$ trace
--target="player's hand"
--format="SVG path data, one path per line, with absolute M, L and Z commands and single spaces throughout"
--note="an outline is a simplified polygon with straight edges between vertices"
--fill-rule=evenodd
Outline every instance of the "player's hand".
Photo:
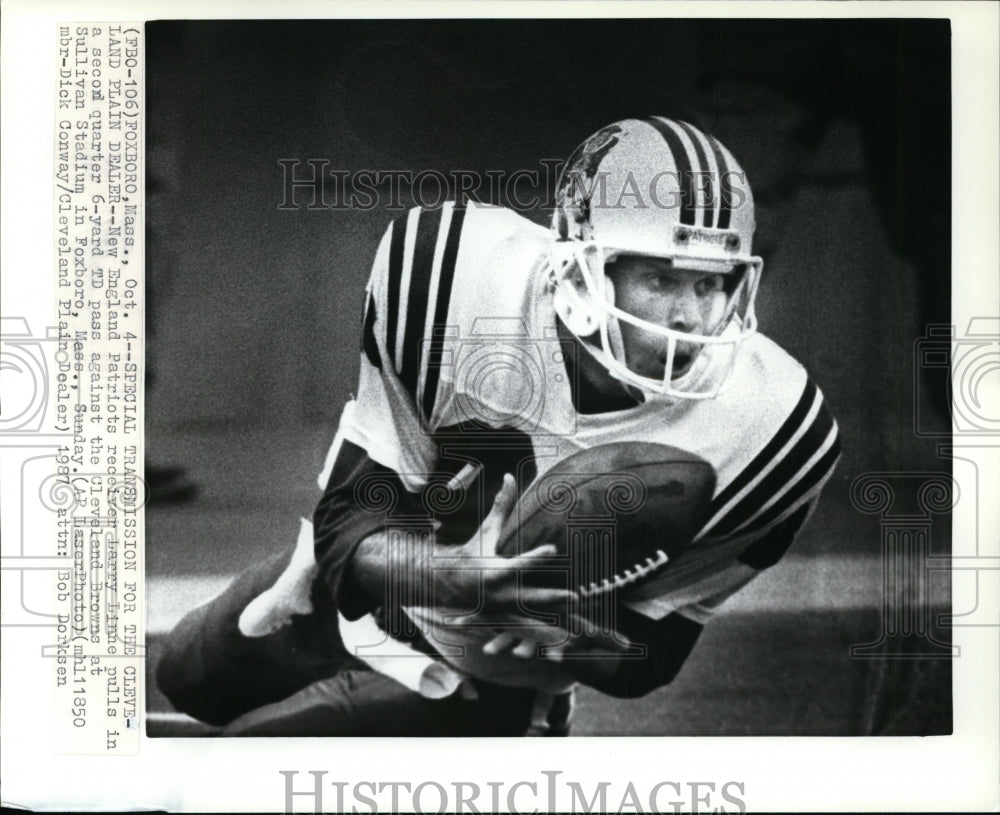
M 571 615 L 567 621 L 567 627 L 551 626 L 539 626 L 537 621 L 523 618 L 508 618 L 502 628 L 498 628 L 494 637 L 483 645 L 483 653 L 490 655 L 506 653 L 524 659 L 542 659 L 559 663 L 565 660 L 614 659 L 627 650 L 631 644 L 626 637 L 615 631 L 596 631 L 578 616 Z
M 502 486 L 496 495 L 492 509 L 471 539 L 461 546 L 435 546 L 431 567 L 435 585 L 435 597 L 441 605 L 465 610 L 468 614 L 525 614 L 529 611 L 566 610 L 574 607 L 578 599 L 575 593 L 567 589 L 538 587 L 523 585 L 520 572 L 530 568 L 537 559 L 554 556 L 557 550 L 553 544 L 544 544 L 509 559 L 496 554 L 503 527 L 518 498 L 514 477 L 505 473 Z
M 549 626 L 541 628 L 536 625 L 520 628 L 507 628 L 498 631 L 494 637 L 483 646 L 483 653 L 489 655 L 510 655 L 523 660 L 536 660 L 558 665 L 558 669 L 573 680 L 613 695 L 620 682 L 619 676 L 623 657 L 633 646 L 624 636 L 616 632 L 595 632 L 591 629 L 578 628 L 572 619 L 567 624 L 572 631 Z

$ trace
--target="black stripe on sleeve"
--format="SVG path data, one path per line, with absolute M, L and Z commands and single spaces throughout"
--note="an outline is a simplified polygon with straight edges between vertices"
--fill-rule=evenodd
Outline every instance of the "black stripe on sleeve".
M 751 544 L 740 554 L 738 561 L 759 571 L 774 565 L 781 559 L 793 542 L 809 511 L 809 505 L 805 504 L 769 533 Z
M 725 229 L 729 227 L 732 208 L 732 196 L 726 182 L 728 175 L 728 165 L 717 141 L 713 136 L 708 136 L 717 163 L 720 186 L 719 209 L 716 228 Z
M 418 380 L 425 329 L 434 256 L 442 215 L 441 208 L 434 210 L 421 210 L 418 215 L 416 239 L 408 292 L 406 321 L 400 379 L 409 393 L 416 398 Z
M 791 481 L 822 446 L 834 425 L 832 415 L 822 405 L 817 415 L 808 429 L 783 459 L 731 510 L 709 531 L 712 537 L 725 537 L 754 516 L 772 497 Z M 790 492 L 796 491 L 793 486 Z
M 682 140 L 676 132 L 666 123 L 655 117 L 650 117 L 646 121 L 658 130 L 665 140 L 675 160 L 681 186 L 682 203 L 680 215 L 680 220 L 682 224 L 694 226 L 695 220 L 694 200 L 690 162 Z
M 393 223 L 392 227 L 388 271 L 388 312 L 385 316 L 387 322 L 386 339 L 386 350 L 394 365 L 398 368 L 398 362 L 395 358 L 396 341 L 399 318 L 399 306 L 407 216 L 398 217 Z
M 702 227 L 710 227 L 714 208 L 714 190 L 712 173 L 708 172 L 709 168 L 708 160 L 697 134 L 692 126 L 680 120 L 678 123 L 689 137 L 694 147 L 699 164 L 704 169 L 707 182 L 706 189 L 707 200 L 703 209 Z
M 443 256 L 427 363 L 427 372 L 423 397 L 423 414 L 426 420 L 430 420 L 436 400 L 449 307 L 456 266 L 461 233 L 465 215 L 465 207 L 456 204 L 453 210 Z
M 748 534 L 764 528 L 792 506 L 812 489 L 834 469 L 841 452 L 839 436 L 832 446 L 798 483 L 772 507 L 755 520 L 745 530 L 740 530 L 741 534 Z
M 368 295 L 364 318 L 362 336 L 362 349 L 369 362 L 377 369 L 382 370 L 382 364 L 375 335 L 376 307 L 374 296 L 370 291 Z
M 782 448 L 800 427 L 809 411 L 816 395 L 817 387 L 812 381 L 807 381 L 799 400 L 792 412 L 775 435 L 758 455 L 745 467 L 743 471 L 714 498 L 709 509 L 708 518 L 712 517 L 761 472 L 767 464 L 771 462 Z

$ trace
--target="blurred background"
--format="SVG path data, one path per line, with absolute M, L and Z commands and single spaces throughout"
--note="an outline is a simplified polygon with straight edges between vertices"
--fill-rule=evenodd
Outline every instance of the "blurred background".
M 542 164 L 563 159 L 590 133 L 617 119 L 658 114 L 693 121 L 725 143 L 746 169 L 758 203 L 756 250 L 766 261 L 757 307 L 761 328 L 802 362 L 820 385 L 841 427 L 844 456 L 813 521 L 786 558 L 726 607 L 674 684 L 641 701 L 623 702 L 583 693 L 576 733 L 739 734 L 935 734 L 951 730 L 951 649 L 939 616 L 950 609 L 949 576 L 926 565 L 950 552 L 948 500 L 927 507 L 920 485 L 952 470 L 937 446 L 948 438 L 947 349 L 935 327 L 950 322 L 950 34 L 947 20 L 447 20 L 407 21 L 156 22 L 147 24 L 147 465 L 153 496 L 147 515 L 147 569 L 152 659 L 158 636 L 255 558 L 294 541 L 299 515 L 309 515 L 319 495 L 316 479 L 344 402 L 355 385 L 363 288 L 380 234 L 394 215 L 384 196 L 374 208 L 309 208 L 313 190 L 299 187 L 287 209 L 284 161 L 296 162 L 299 178 L 312 172 L 307 160 L 327 161 L 327 171 L 536 171 L 538 188 L 522 183 L 518 195 L 550 201 L 555 178 Z M 151 689 L 150 734 L 199 733 Z M 917 601 L 886 594 L 882 579 L 906 562 Z M 884 503 L 865 491 L 872 481 L 891 485 Z M 510 206 L 506 196 L 481 189 L 480 200 Z M 547 224 L 545 204 L 522 213 Z M 326 199 L 335 200 L 336 184 L 327 176 Z

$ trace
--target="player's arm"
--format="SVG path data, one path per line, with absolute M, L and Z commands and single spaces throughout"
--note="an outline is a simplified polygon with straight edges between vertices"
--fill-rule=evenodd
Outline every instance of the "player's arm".
M 386 530 L 387 506 L 379 506 L 381 494 L 393 503 L 393 515 L 425 515 L 418 493 L 436 464 L 437 449 L 430 430 L 437 400 L 446 401 L 433 357 L 441 351 L 435 344 L 449 315 L 449 299 L 464 216 L 462 208 L 447 206 L 433 213 L 416 209 L 396 220 L 382 238 L 368 285 L 362 335 L 358 392 L 342 416 L 330 479 L 314 517 L 315 553 L 320 573 L 342 614 L 352 619 L 386 603 L 389 591 L 398 603 L 476 607 L 482 587 L 487 608 L 515 608 L 517 571 L 524 566 L 520 558 L 499 569 L 491 558 L 489 570 L 477 560 L 500 530 L 495 517 L 505 518 L 516 497 L 512 483 L 497 495 L 497 504 L 468 542 L 438 542 L 432 534 L 389 535 Z M 533 591 L 533 599 L 545 606 L 556 595 L 565 603 L 567 592 Z M 543 556 L 550 551 L 542 548 L 523 557 Z
M 683 557 L 684 569 L 666 573 L 660 593 L 629 597 L 623 609 L 634 613 L 637 630 L 647 637 L 653 669 L 646 679 L 651 688 L 671 680 L 681 665 L 686 632 L 694 635 L 689 644 L 692 648 L 698 632 L 731 597 L 780 560 L 795 541 L 817 505 L 822 490 L 834 471 L 840 452 L 837 425 L 815 384 L 806 380 L 797 404 L 775 435 L 743 472 L 714 497 L 701 541 L 690 548 Z M 734 555 L 730 542 L 740 538 L 742 548 Z M 641 677 L 631 678 L 638 689 L 645 683 Z
M 641 696 L 673 681 L 691 653 L 704 626 L 724 603 L 761 573 L 776 563 L 791 545 L 811 510 L 813 504 L 804 504 L 788 518 L 768 531 L 744 551 L 736 562 L 722 569 L 707 583 L 718 588 L 698 600 L 656 621 L 620 602 L 617 607 L 617 629 L 634 644 L 643 646 L 646 655 L 640 659 L 621 658 L 612 666 L 589 665 L 583 661 L 575 678 L 609 695 L 629 698 Z
M 576 600 L 572 592 L 562 589 L 521 586 L 520 574 L 534 558 L 554 556 L 555 546 L 543 545 L 514 558 L 498 559 L 494 555 L 503 525 L 516 501 L 517 494 L 514 479 L 507 475 L 490 511 L 477 531 L 465 544 L 438 543 L 432 534 L 409 540 L 401 547 L 385 529 L 378 529 L 363 537 L 344 557 L 346 561 L 339 570 L 341 578 L 334 590 L 340 612 L 350 619 L 385 604 L 388 598 L 406 598 L 406 605 L 470 608 L 478 606 L 484 613 L 508 614 L 527 604 L 534 608 L 565 608 Z
M 383 603 L 373 592 L 365 592 L 356 588 L 352 579 L 345 579 L 355 552 L 362 543 L 370 538 L 384 536 L 385 514 L 368 510 L 359 496 L 366 485 L 387 490 L 405 503 L 415 500 L 403 486 L 397 473 L 371 459 L 365 450 L 351 441 L 343 441 L 337 454 L 327 486 L 313 516 L 314 548 L 320 579 L 324 582 L 335 605 L 347 619 L 357 619 Z M 399 509 L 406 512 L 405 505 Z
M 723 567 L 702 585 L 715 585 L 714 590 L 657 620 L 621 602 L 616 603 L 615 636 L 569 638 L 564 648 L 550 649 L 546 658 L 559 660 L 574 679 L 608 695 L 624 698 L 641 697 L 674 680 L 692 652 L 704 626 L 721 606 L 755 577 L 776 563 L 793 542 L 811 509 L 808 504 L 801 507 L 782 523 L 777 525 L 747 548 L 737 561 Z M 517 655 L 527 657 L 538 654 L 537 644 L 503 634 L 491 645 L 498 650 L 500 646 L 509 648 Z M 641 657 L 631 654 L 637 647 L 641 649 Z
M 839 453 L 835 424 L 830 419 L 831 430 L 825 430 L 821 417 L 815 421 L 820 433 L 812 433 L 815 439 L 823 432 L 822 442 L 815 442 L 809 458 L 796 472 L 798 478 L 789 482 L 779 501 L 784 500 L 784 512 L 769 524 L 763 525 L 760 519 L 769 517 L 763 513 L 753 514 L 744 529 L 756 521 L 760 532 L 735 560 L 715 571 L 707 570 L 708 574 L 687 589 L 696 593 L 697 599 L 656 621 L 623 604 L 619 604 L 619 628 L 635 642 L 646 644 L 648 656 L 645 662 L 637 660 L 629 664 L 624 658 L 615 673 L 599 678 L 601 683 L 579 679 L 612 696 L 641 696 L 673 680 L 691 652 L 703 627 L 729 599 L 762 573 L 776 564 L 790 548 L 817 504 L 820 492 L 834 469 Z M 677 592 L 682 595 L 686 589 L 679 587 Z
M 486 654 L 497 654 L 507 651 L 523 659 L 542 659 L 558 663 L 572 679 L 608 695 L 621 698 L 641 697 L 656 689 L 673 681 L 690 655 L 703 628 L 701 624 L 677 613 L 670 614 L 660 620 L 653 620 L 619 603 L 616 609 L 616 623 L 614 632 L 594 634 L 571 634 L 563 628 L 538 629 L 535 625 L 520 629 L 514 624 L 503 630 L 483 648 Z M 586 630 L 578 626 L 568 626 L 580 630 Z
M 748 547 L 731 567 L 722 570 L 716 577 L 719 590 L 680 610 L 668 614 L 659 620 L 652 619 L 621 603 L 617 607 L 617 628 L 632 644 L 644 646 L 645 656 L 639 659 L 622 657 L 615 662 L 589 664 L 582 661 L 575 675 L 578 680 L 610 695 L 627 698 L 642 696 L 673 681 L 690 655 L 705 624 L 724 602 L 748 584 L 756 576 L 776 563 L 791 545 L 811 510 L 813 504 L 804 504 L 783 522 L 774 527 Z
M 423 515 L 418 494 L 420 472 L 434 468 L 433 451 L 427 446 L 426 411 L 418 410 L 416 375 L 422 361 L 413 356 L 420 350 L 422 335 L 413 335 L 417 325 L 424 325 L 429 302 L 427 248 L 435 244 L 441 223 L 415 211 L 397 218 L 386 230 L 378 247 L 366 289 L 356 395 L 345 407 L 327 465 L 330 473 L 322 498 L 314 513 L 314 552 L 320 575 L 340 612 L 353 620 L 385 602 L 385 573 L 390 569 L 385 529 L 389 510 L 398 515 Z M 411 539 L 413 545 L 399 551 L 398 556 L 417 556 L 425 548 L 418 539 Z M 425 295 L 422 303 L 410 293 L 411 282 Z M 356 569 L 352 566 L 356 555 L 365 561 Z M 408 574 L 401 562 L 395 572 Z M 419 237 L 421 252 L 414 250 Z M 406 252 L 408 242 L 414 249 Z
M 687 551 L 684 560 L 687 567 L 672 577 L 668 571 L 663 595 L 617 603 L 615 628 L 619 636 L 598 639 L 582 637 L 568 638 L 562 647 L 538 650 L 538 637 L 503 631 L 488 647 L 491 651 L 508 650 L 521 657 L 558 659 L 576 680 L 615 697 L 639 697 L 673 681 L 691 653 L 703 627 L 721 606 L 762 572 L 777 563 L 792 544 L 817 503 L 820 491 L 834 468 L 839 452 L 834 422 L 824 427 L 821 412 L 816 422 L 816 432 L 802 436 L 808 446 L 798 452 L 802 465 L 787 470 L 794 475 L 779 491 L 776 501 L 768 502 L 756 512 L 739 507 L 746 522 L 728 527 L 733 531 L 757 528 L 750 542 L 734 560 L 721 541 Z M 643 655 L 635 658 L 621 646 L 626 643 L 643 647 Z M 768 509 L 776 506 L 782 510 L 780 514 Z
M 619 642 L 626 640 L 632 647 L 617 654 L 589 650 L 585 640 L 570 649 L 560 657 L 564 666 L 576 680 L 608 695 L 621 698 L 637 698 L 673 681 L 691 653 L 702 630 L 703 626 L 675 612 L 656 622 L 620 605 L 617 625 Z

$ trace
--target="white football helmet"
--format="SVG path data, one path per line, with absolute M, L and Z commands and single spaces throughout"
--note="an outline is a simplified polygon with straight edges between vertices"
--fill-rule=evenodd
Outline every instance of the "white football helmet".
M 702 399 L 716 396 L 728 380 L 741 342 L 756 330 L 754 303 L 763 261 L 751 252 L 755 222 L 752 193 L 743 171 L 732 155 L 717 140 L 685 122 L 655 117 L 620 121 L 598 131 L 577 148 L 563 168 L 556 190 L 550 270 L 556 312 L 565 325 L 614 377 L 653 396 Z M 622 254 L 668 259 L 678 268 L 737 277 L 726 288 L 728 297 L 723 317 L 708 335 L 689 334 L 648 322 L 615 307 L 615 288 L 604 267 Z M 666 341 L 666 362 L 662 380 L 641 375 L 628 368 L 619 322 L 627 322 Z M 680 378 L 672 377 L 678 343 L 702 348 L 694 362 Z

